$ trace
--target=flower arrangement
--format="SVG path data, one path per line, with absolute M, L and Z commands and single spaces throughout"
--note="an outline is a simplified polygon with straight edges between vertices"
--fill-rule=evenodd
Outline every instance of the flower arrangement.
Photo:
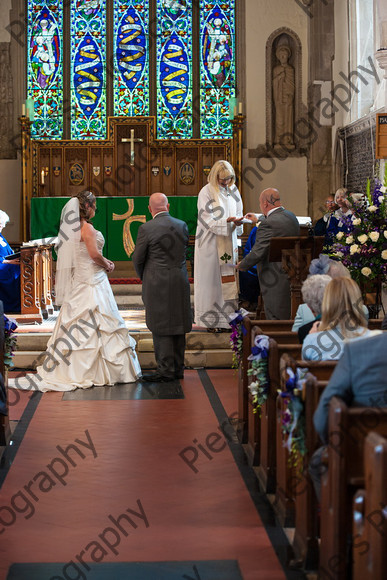
M 339 259 L 349 270 L 353 279 L 364 289 L 364 283 L 370 280 L 376 280 L 382 283 L 387 283 L 387 167 L 383 184 L 377 180 L 372 195 L 370 183 L 368 179 L 366 195 L 360 200 L 350 195 L 348 196 L 352 205 L 353 215 L 346 222 L 348 233 L 340 232 L 336 235 L 336 239 L 332 246 L 330 255 Z
M 269 337 L 265 335 L 257 335 L 254 340 L 254 343 L 251 354 L 248 358 L 251 362 L 251 366 L 247 373 L 248 376 L 252 376 L 253 380 L 248 387 L 253 397 L 254 413 L 261 412 L 261 408 L 267 400 L 269 384 L 267 368 L 269 343 Z
M 305 379 L 308 369 L 296 367 L 295 372 L 292 368 L 288 367 L 286 369 L 287 376 L 286 385 L 286 390 L 279 392 L 281 396 L 286 399 L 286 407 L 282 417 L 282 432 L 286 437 L 286 441 L 285 445 L 289 452 L 289 461 L 290 465 L 296 468 L 301 468 L 303 464 L 303 458 L 307 451 L 305 443 L 305 427 L 304 404 L 301 396 Z
M 243 336 L 246 332 L 244 325 L 243 320 L 249 313 L 245 309 L 241 308 L 240 310 L 236 311 L 234 315 L 230 316 L 230 321 L 229 323 L 232 329 L 230 340 L 231 348 L 233 352 L 232 359 L 232 368 L 238 369 L 242 364 L 243 340 Z
M 14 355 L 14 351 L 16 348 L 17 341 L 17 337 L 14 332 L 17 327 L 16 320 L 10 319 L 4 314 L 4 364 L 6 369 L 12 368 L 14 365 L 12 358 Z

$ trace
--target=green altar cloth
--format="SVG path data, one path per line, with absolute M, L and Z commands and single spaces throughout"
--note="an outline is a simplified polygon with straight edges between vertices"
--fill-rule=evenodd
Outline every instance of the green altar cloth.
M 130 231 L 133 241 L 136 241 L 138 229 L 142 222 L 136 220 L 136 216 L 145 216 L 147 221 L 152 219 L 148 209 L 149 197 L 137 197 L 133 198 L 119 197 L 98 197 L 96 214 L 93 220 L 93 224 L 96 229 L 101 231 L 105 239 L 104 255 L 109 259 L 116 261 L 130 260 L 125 251 L 123 243 L 123 234 L 125 218 L 113 220 L 113 214 L 121 216 L 127 213 L 129 208 L 127 199 L 133 201 L 133 210 L 128 218 L 131 222 Z M 61 211 L 70 197 L 54 197 L 50 198 L 31 198 L 31 239 L 37 239 L 57 236 L 59 228 Z M 171 215 L 185 221 L 189 228 L 190 235 L 195 235 L 197 220 L 197 197 L 174 196 L 169 198 Z

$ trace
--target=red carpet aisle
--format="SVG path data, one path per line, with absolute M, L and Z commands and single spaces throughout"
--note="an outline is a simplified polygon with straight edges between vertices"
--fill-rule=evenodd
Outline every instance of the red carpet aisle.
M 103 391 L 110 400 L 82 400 L 82 392 L 76 391 L 80 400 L 62 400 L 62 393 L 36 394 L 28 404 L 18 428 L 27 427 L 28 415 L 32 417 L 9 470 L 3 464 L 2 473 L 6 475 L 0 494 L 0 580 L 5 579 L 11 563 L 37 563 L 58 562 L 56 578 L 93 578 L 93 572 L 88 572 L 87 562 L 187 562 L 186 578 L 214 580 L 200 575 L 200 560 L 237 560 L 243 580 L 275 580 L 286 578 L 242 476 L 246 466 L 239 470 L 235 460 L 241 449 L 226 424 L 224 409 L 230 416 L 237 408 L 235 371 L 213 371 L 186 371 L 186 378 L 181 383 L 185 398 L 159 399 L 147 384 L 131 387 L 132 400 L 112 400 L 115 387 Z M 27 393 L 18 393 L 23 397 L 11 413 L 21 415 Z M 298 573 L 291 573 L 288 578 L 302 578 Z M 226 580 L 233 580 L 237 577 L 221 576 Z M 156 386 L 160 393 L 166 384 Z M 40 577 L 49 579 L 51 572 Z M 118 578 L 112 574 L 103 578 Z

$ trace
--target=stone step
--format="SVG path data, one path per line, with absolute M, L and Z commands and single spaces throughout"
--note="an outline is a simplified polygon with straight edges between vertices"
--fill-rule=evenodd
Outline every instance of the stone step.
M 215 367 L 220 368 L 230 368 L 232 361 L 232 351 L 220 347 L 220 349 L 186 350 L 185 353 L 185 364 L 187 368 Z M 36 369 L 37 361 L 42 362 L 39 358 L 42 353 L 41 351 L 25 351 L 16 351 L 14 358 L 14 364 L 16 369 Z M 140 364 L 143 369 L 151 369 L 155 368 L 155 360 L 153 351 L 146 351 L 148 352 L 139 351 L 138 356 Z
M 142 290 L 142 284 L 112 284 L 111 286 L 114 296 L 127 295 L 136 295 L 141 296 Z M 190 292 L 192 296 L 194 292 L 194 285 L 190 283 Z
M 186 336 L 186 349 L 201 351 L 201 350 L 230 349 L 229 339 L 230 333 L 222 333 L 216 334 L 197 331 L 193 331 Z M 17 335 L 17 349 L 16 354 L 25 351 L 35 351 L 39 353 L 45 352 L 50 333 L 35 332 L 37 333 L 29 332 L 31 333 L 21 333 Z M 149 332 L 131 332 L 131 336 L 136 340 L 138 352 L 146 352 L 153 351 L 153 345 L 152 334 Z

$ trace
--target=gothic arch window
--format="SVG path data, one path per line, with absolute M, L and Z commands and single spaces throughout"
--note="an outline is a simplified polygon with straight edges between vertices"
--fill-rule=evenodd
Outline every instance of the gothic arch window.
M 231 138 L 232 128 L 229 119 L 229 102 L 235 97 L 236 77 L 235 54 L 235 0 L 136 0 L 27 0 L 27 51 L 27 96 L 33 104 L 35 118 L 32 128 L 32 137 L 39 139 L 105 139 L 107 116 L 157 116 L 157 138 L 189 139 L 193 137 L 210 138 Z

